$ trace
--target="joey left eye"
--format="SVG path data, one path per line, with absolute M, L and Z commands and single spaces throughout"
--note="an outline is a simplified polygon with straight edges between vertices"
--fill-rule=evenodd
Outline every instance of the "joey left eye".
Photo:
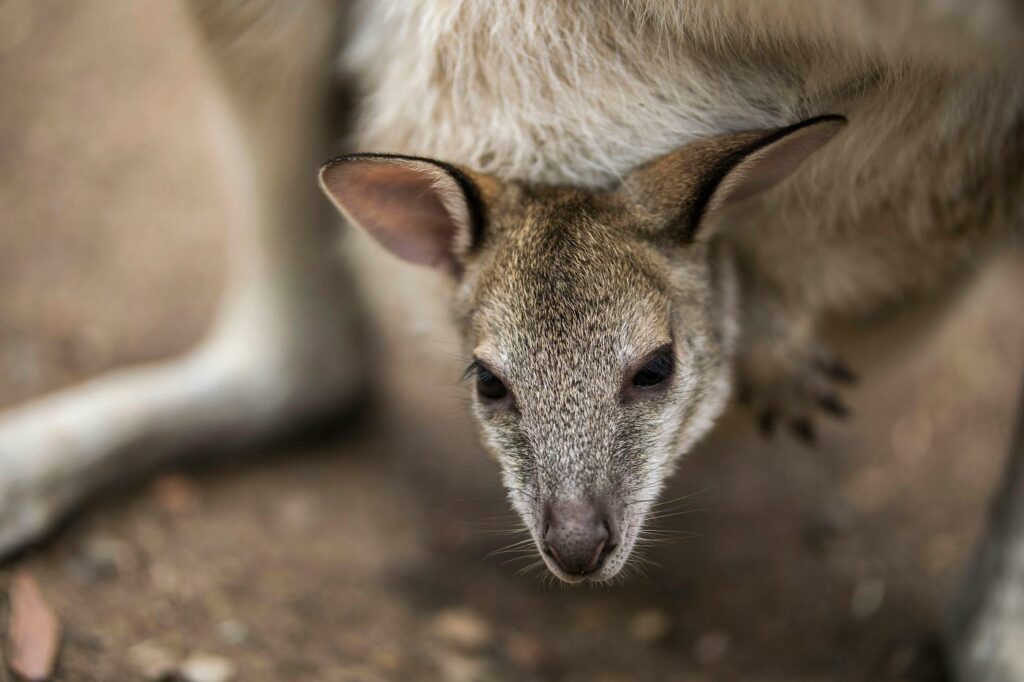
M 671 347 L 667 346 L 658 351 L 648 362 L 635 373 L 631 381 L 633 386 L 641 389 L 652 388 L 661 384 L 671 377 L 674 367 L 674 359 Z
M 478 361 L 474 361 L 467 370 L 465 377 L 473 377 L 475 381 L 477 393 L 483 399 L 492 402 L 502 401 L 509 396 L 509 390 L 502 381 L 488 368 Z

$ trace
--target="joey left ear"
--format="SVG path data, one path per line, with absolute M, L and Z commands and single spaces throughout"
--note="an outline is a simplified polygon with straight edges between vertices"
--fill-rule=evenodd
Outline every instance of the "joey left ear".
M 431 266 L 456 273 L 461 269 L 460 261 L 480 240 L 485 219 L 478 184 L 464 171 L 444 162 L 416 157 L 379 154 L 354 154 L 333 159 L 320 169 L 319 178 L 321 187 L 337 208 L 353 223 L 364 230 L 394 255 L 414 264 Z
M 684 240 L 692 240 L 703 230 L 702 225 L 724 209 L 767 190 L 781 182 L 797 169 L 805 160 L 830 140 L 846 123 L 845 116 L 829 115 L 811 119 L 784 128 L 728 134 L 696 142 L 660 158 L 634 171 L 625 181 L 622 189 L 632 202 L 643 201 L 647 213 L 652 213 L 663 221 L 674 223 Z
M 723 161 L 723 168 L 728 167 L 717 182 L 708 199 L 704 214 L 709 216 L 728 206 L 760 193 L 774 186 L 789 176 L 810 156 L 830 140 L 846 123 L 845 117 L 833 115 L 815 118 L 771 132 L 753 141 Z

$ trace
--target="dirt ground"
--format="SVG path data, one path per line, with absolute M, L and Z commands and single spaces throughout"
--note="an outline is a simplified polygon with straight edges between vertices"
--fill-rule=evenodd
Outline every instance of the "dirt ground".
M 833 336 L 864 378 L 850 397 L 855 416 L 848 423 L 827 425 L 814 451 L 783 438 L 762 442 L 738 409 L 681 466 L 664 498 L 680 498 L 658 527 L 693 533 L 680 541 L 648 548 L 649 565 L 622 585 L 569 590 L 527 570 L 531 557 L 493 552 L 518 539 L 493 466 L 475 447 L 425 446 L 377 405 L 357 420 L 340 418 L 335 434 L 275 446 L 245 458 L 165 473 L 107 492 L 42 546 L 0 567 L 0 640 L 7 630 L 7 588 L 15 570 L 30 570 L 66 627 L 56 680 L 151 680 L 154 661 L 205 654 L 227 662 L 237 680 L 542 680 L 604 682 L 639 680 L 777 682 L 939 680 L 933 642 L 1000 468 L 1024 364 L 1024 261 L 1010 253 L 960 291 L 872 325 L 836 326 Z M 117 366 L 178 353 L 197 339 L 214 311 L 228 244 L 224 192 L 202 131 L 207 79 L 174 5 L 159 2 L 0 0 L 0 406 L 9 406 Z M 14 677 L 0 664 L 0 682 Z

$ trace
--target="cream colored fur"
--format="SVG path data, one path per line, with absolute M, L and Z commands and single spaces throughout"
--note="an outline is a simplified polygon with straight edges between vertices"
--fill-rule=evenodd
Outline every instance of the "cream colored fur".
M 901 5 L 895 18 L 864 3 L 766 3 L 720 2 L 715 3 L 543 1 L 417 3 L 386 0 L 364 4 L 361 27 L 343 56 L 343 67 L 357 74 L 366 99 L 353 141 L 358 148 L 437 157 L 507 178 L 584 185 L 608 184 L 639 164 L 693 140 L 727 131 L 776 127 L 823 113 L 844 113 L 851 121 L 833 153 L 812 161 L 798 176 L 762 201 L 773 210 L 755 212 L 756 228 L 738 236 L 741 241 L 755 240 L 759 261 L 783 264 L 764 273 L 806 307 L 868 308 L 941 279 L 962 255 L 965 244 L 929 243 L 929 236 L 968 221 L 980 230 L 1005 231 L 1021 210 L 1006 203 L 1020 185 L 997 187 L 1004 170 L 988 153 L 1019 140 L 1024 89 L 1014 70 L 979 52 L 970 31 L 934 49 L 904 40 L 906 26 L 931 16 L 952 20 L 925 3 Z M 787 275 L 794 245 L 824 236 L 854 244 L 856 258 L 817 260 L 833 276 L 806 289 Z M 891 250 L 892 224 L 900 225 L 898 239 L 933 252 L 921 268 L 892 267 L 880 249 Z M 968 184 L 979 176 L 990 179 L 996 217 L 987 205 L 946 206 L 973 190 Z M 971 17 L 987 16 L 984 4 L 966 13 Z M 829 201 L 807 201 L 826 191 Z M 969 247 L 985 239 L 972 233 Z

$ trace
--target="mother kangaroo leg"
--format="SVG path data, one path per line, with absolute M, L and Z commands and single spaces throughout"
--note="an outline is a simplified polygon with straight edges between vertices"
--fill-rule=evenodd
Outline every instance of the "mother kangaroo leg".
M 1024 394 L 1017 411 L 1018 419 L 1008 462 L 1000 488 L 990 512 L 988 526 L 965 577 L 960 594 L 953 607 L 950 628 L 952 664 L 958 679 L 964 682 L 1014 682 L 1024 679 Z
M 221 84 L 221 98 L 212 104 L 215 133 L 233 183 L 233 237 L 229 279 L 218 320 L 203 342 L 185 357 L 116 372 L 0 414 L 0 557 L 37 538 L 97 487 L 129 471 L 144 469 L 204 446 L 233 446 L 253 442 L 297 421 L 349 406 L 360 381 L 355 354 L 352 295 L 337 257 L 329 214 L 315 184 L 315 171 L 328 144 L 327 109 L 341 2 L 322 2 L 227 2 L 191 0 L 188 6 Z

